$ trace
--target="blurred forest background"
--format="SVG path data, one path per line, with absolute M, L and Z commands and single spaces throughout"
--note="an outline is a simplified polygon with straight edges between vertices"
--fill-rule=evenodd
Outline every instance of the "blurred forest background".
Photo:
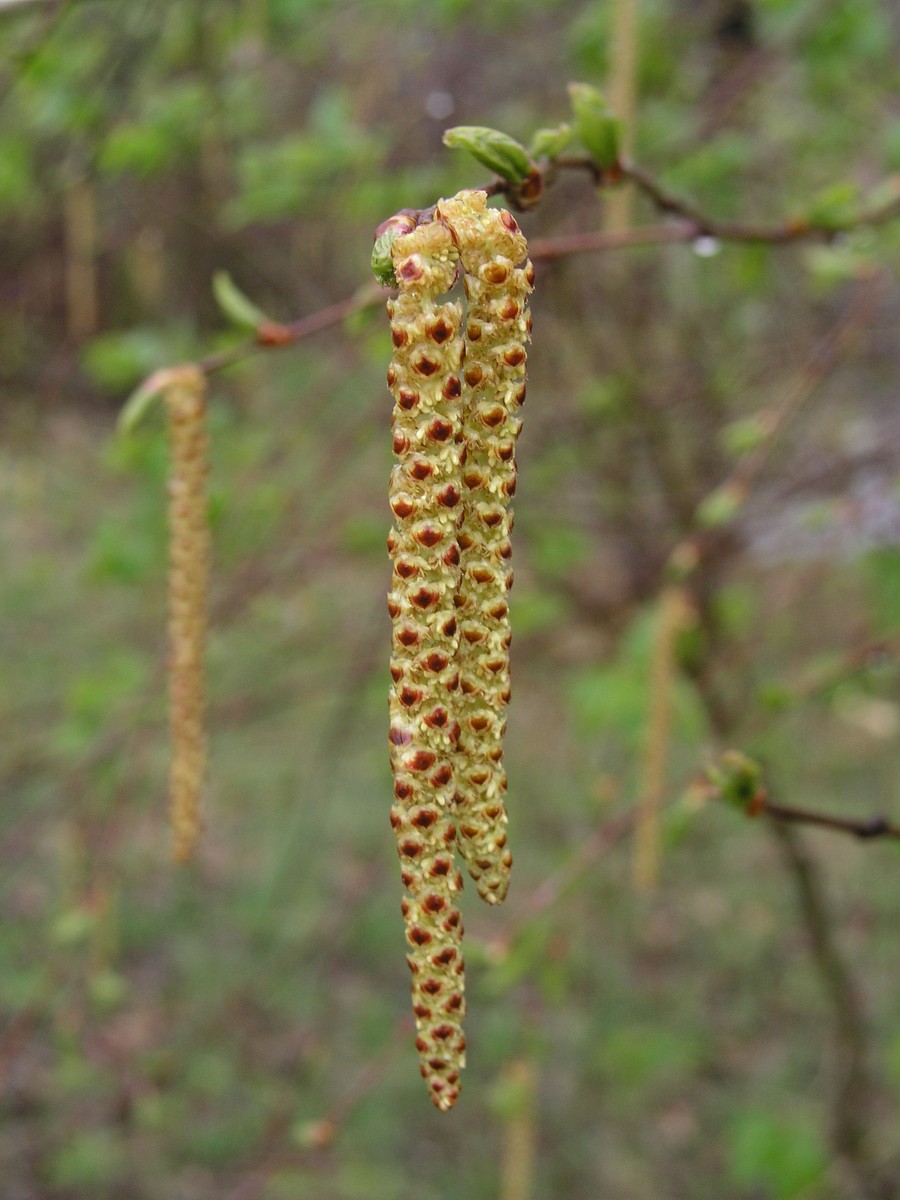
M 0 610 L 2 614 L 0 874 L 0 1172 L 3 1200 L 713 1200 L 888 1200 L 900 1179 L 900 1019 L 897 845 L 750 819 L 707 796 L 697 776 L 728 747 L 752 755 L 777 801 L 847 817 L 900 816 L 900 403 L 900 219 L 784 246 L 700 240 L 540 260 L 516 513 L 513 680 L 507 749 L 514 877 L 507 905 L 491 912 L 466 888 L 469 1063 L 458 1108 L 443 1117 L 428 1104 L 413 1053 L 386 739 L 389 336 L 381 303 L 287 351 L 261 352 L 212 379 L 214 575 L 207 828 L 196 868 L 173 868 L 166 825 L 165 436 L 158 415 L 121 440 L 114 424 L 125 395 L 148 371 L 235 343 L 209 285 L 223 268 L 276 320 L 306 316 L 368 287 L 372 230 L 387 215 L 486 181 L 485 169 L 440 143 L 448 125 L 487 123 L 523 139 L 568 117 L 567 81 L 611 87 L 628 110 L 632 156 L 667 187 L 717 218 L 842 226 L 900 173 L 900 12 L 889 0 L 643 0 L 629 41 L 626 0 L 145 0 L 36 0 L 0 9 Z M 532 239 L 662 221 L 646 194 L 605 190 L 565 173 L 521 222 Z M 631 807 L 650 788 L 665 800 L 659 887 L 633 885 Z M 681 594 L 688 611 L 667 670 L 655 653 L 668 561 L 677 545 L 704 549 Z M 747 500 L 721 484 L 753 465 Z M 615 23 L 636 64 L 610 51 Z

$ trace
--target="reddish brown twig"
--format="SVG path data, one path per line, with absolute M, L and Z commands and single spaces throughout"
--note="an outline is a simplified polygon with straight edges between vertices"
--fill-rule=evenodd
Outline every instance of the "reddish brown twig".
M 342 323 L 348 317 L 367 308 L 380 306 L 384 299 L 383 289 L 372 284 L 344 300 L 287 324 L 272 322 L 261 323 L 252 338 L 236 346 L 204 358 L 197 365 L 204 374 L 208 375 L 234 364 L 250 355 L 260 348 L 272 349 L 292 346 L 310 336 Z
M 615 815 L 601 825 L 575 852 L 532 891 L 519 920 L 509 936 L 514 937 L 526 925 L 555 905 L 599 859 L 633 832 L 640 807 L 636 805 Z
M 838 945 L 834 929 L 834 919 L 828 904 L 818 865 L 808 852 L 797 829 L 778 821 L 773 829 L 796 887 L 799 907 L 809 940 L 810 953 L 833 1012 L 836 1085 L 832 1103 L 831 1138 L 838 1159 L 860 1200 L 888 1200 L 896 1195 L 894 1184 L 877 1166 L 869 1143 L 869 1115 L 877 1084 L 871 1073 L 868 1025 L 860 988 Z
M 766 796 L 762 796 L 750 816 L 765 815 L 780 823 L 790 823 L 811 825 L 837 832 L 849 834 L 863 840 L 872 840 L 882 838 L 900 840 L 900 827 L 881 815 L 860 819 L 846 818 L 776 803 Z
M 780 222 L 768 223 L 725 220 L 704 212 L 692 202 L 668 190 L 651 172 L 629 160 L 623 160 L 605 172 L 589 158 L 572 156 L 558 159 L 556 168 L 586 171 L 599 186 L 607 186 L 630 180 L 649 198 L 659 212 L 683 219 L 679 224 L 657 227 L 658 231 L 668 229 L 672 231 L 664 240 L 689 241 L 705 236 L 727 241 L 780 244 L 801 240 L 830 240 L 840 234 L 859 228 L 882 224 L 900 215 L 900 179 L 894 180 L 893 194 L 886 200 L 841 219 L 818 220 L 801 215 L 791 216 Z M 574 252 L 611 248 L 602 234 L 584 234 Z
M 801 216 L 772 224 L 721 220 L 703 212 L 692 203 L 670 193 L 650 172 L 627 160 L 604 172 L 587 157 L 564 157 L 546 168 L 540 178 L 542 188 L 553 183 L 560 169 L 587 172 L 598 186 L 612 186 L 628 179 L 647 195 L 662 213 L 680 217 L 678 221 L 614 230 L 563 235 L 532 241 L 531 259 L 549 260 L 575 254 L 613 250 L 636 246 L 691 242 L 703 236 L 728 241 L 780 244 L 803 240 L 826 241 L 847 230 L 880 224 L 900 215 L 900 183 L 894 196 L 877 206 L 865 209 L 841 222 L 817 223 Z M 384 289 L 372 284 L 344 300 L 289 323 L 262 322 L 250 340 L 202 359 L 198 366 L 207 375 L 237 363 L 259 349 L 285 348 L 344 321 L 348 316 L 383 303 Z M 516 188 L 497 178 L 481 188 L 489 195 L 505 194 L 512 203 L 516 201 Z

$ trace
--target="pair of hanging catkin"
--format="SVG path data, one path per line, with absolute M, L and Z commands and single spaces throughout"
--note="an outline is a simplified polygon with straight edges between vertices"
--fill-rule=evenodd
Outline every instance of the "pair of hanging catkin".
M 525 344 L 530 331 L 528 296 L 534 283 L 525 240 L 510 212 L 488 208 L 484 191 L 465 191 L 436 205 L 425 221 L 401 217 L 390 250 L 399 295 L 388 303 L 394 352 L 387 378 L 395 401 L 392 423 L 396 464 L 391 475 L 390 502 L 395 522 L 387 543 L 394 567 L 388 606 L 393 621 L 389 733 L 395 787 L 391 818 L 396 833 L 406 894 L 403 903 L 421 1071 L 435 1106 L 444 1111 L 454 1105 L 465 1060 L 462 922 L 455 901 L 463 883 L 454 858 L 458 848 L 483 900 L 498 904 L 506 895 L 512 858 L 507 846 L 502 745 L 509 688 L 510 501 L 516 484 L 515 446 L 525 394 Z M 461 270 L 467 303 L 465 326 L 461 305 L 446 298 Z

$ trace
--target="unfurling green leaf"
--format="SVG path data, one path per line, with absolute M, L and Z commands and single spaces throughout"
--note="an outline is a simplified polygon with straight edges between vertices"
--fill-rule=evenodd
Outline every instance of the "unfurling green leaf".
M 620 155 L 622 132 L 622 122 L 613 113 L 602 94 L 589 84 L 569 83 L 568 88 L 574 119 L 576 134 L 599 166 L 606 169 L 615 165 Z
M 164 369 L 155 372 L 138 386 L 129 396 L 120 413 L 118 421 L 118 431 L 123 434 L 130 433 L 141 421 L 155 400 L 160 397 L 169 380 L 170 370 Z
M 758 413 L 733 421 L 722 430 L 721 439 L 726 451 L 736 459 L 759 448 L 770 434 L 769 422 L 766 418 L 767 414 Z
M 717 763 L 707 769 L 707 775 L 710 782 L 716 789 L 721 799 L 733 806 L 751 814 L 762 793 L 762 773 L 760 765 L 739 751 L 730 750 L 725 752 Z
M 697 511 L 697 523 L 701 526 L 707 528 L 716 528 L 723 527 L 734 519 L 740 508 L 743 498 L 741 491 L 732 484 L 724 484 L 707 495 L 700 504 Z
M 817 193 L 809 206 L 805 215 L 811 225 L 827 231 L 836 232 L 846 228 L 853 223 L 859 208 L 859 189 L 852 180 L 832 184 Z
M 553 128 L 543 128 L 536 131 L 532 138 L 529 151 L 533 158 L 546 158 L 553 161 L 568 147 L 573 137 L 573 130 L 571 124 L 563 123 Z
M 479 161 L 511 184 L 520 185 L 536 170 L 535 165 L 527 151 L 519 142 L 502 132 L 488 127 L 459 126 L 447 130 L 443 136 L 443 142 L 447 147 L 465 149 Z
M 270 322 L 270 318 L 239 289 L 227 272 L 221 271 L 215 273 L 212 284 L 213 292 L 215 298 L 225 316 L 238 325 L 256 329 L 261 324 Z

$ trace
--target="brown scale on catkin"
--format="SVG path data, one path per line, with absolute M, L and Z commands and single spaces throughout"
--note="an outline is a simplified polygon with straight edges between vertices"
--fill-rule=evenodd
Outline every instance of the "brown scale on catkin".
M 171 466 L 169 485 L 169 677 L 171 754 L 170 777 L 170 808 L 174 857 L 179 863 L 191 859 L 200 833 L 200 798 L 205 772 L 206 750 L 204 723 L 205 700 L 204 661 L 210 542 L 207 515 L 206 481 L 207 471 L 207 439 L 205 427 L 205 379 L 199 369 L 190 367 L 174 372 L 164 393 L 170 442 Z
M 454 768 L 459 732 L 454 710 L 458 691 L 458 626 L 454 600 L 459 579 L 457 528 L 461 512 L 462 364 L 461 307 L 456 303 L 438 301 L 454 284 L 459 256 L 448 228 L 436 220 L 397 237 L 390 248 L 400 294 L 388 304 L 394 352 L 387 379 L 395 400 L 392 422 L 395 462 L 390 481 L 390 502 L 395 522 L 387 543 L 394 568 L 388 606 L 393 624 L 389 734 L 394 787 L 391 821 L 396 834 L 406 894 L 403 901 L 420 1067 L 434 1105 L 449 1110 L 459 1094 L 459 1076 L 465 1062 L 462 925 L 455 899 L 463 884 L 455 863 Z
M 511 641 L 508 594 L 512 581 L 510 534 L 513 522 L 510 502 L 516 487 L 515 446 L 521 424 L 519 412 L 525 398 L 526 348 L 531 326 L 527 301 L 535 280 L 524 237 L 509 211 L 488 208 L 484 191 L 464 191 L 437 206 L 437 215 L 451 226 L 459 248 L 468 305 L 465 344 L 464 383 L 465 389 L 464 450 L 461 474 L 464 518 L 458 534 L 461 557 L 460 582 L 456 599 L 460 638 L 459 648 L 460 690 L 456 713 L 461 727 L 456 775 L 455 808 L 459 847 L 483 900 L 497 904 L 507 895 L 512 857 L 507 845 L 506 781 L 502 743 L 510 691 L 509 649 Z

